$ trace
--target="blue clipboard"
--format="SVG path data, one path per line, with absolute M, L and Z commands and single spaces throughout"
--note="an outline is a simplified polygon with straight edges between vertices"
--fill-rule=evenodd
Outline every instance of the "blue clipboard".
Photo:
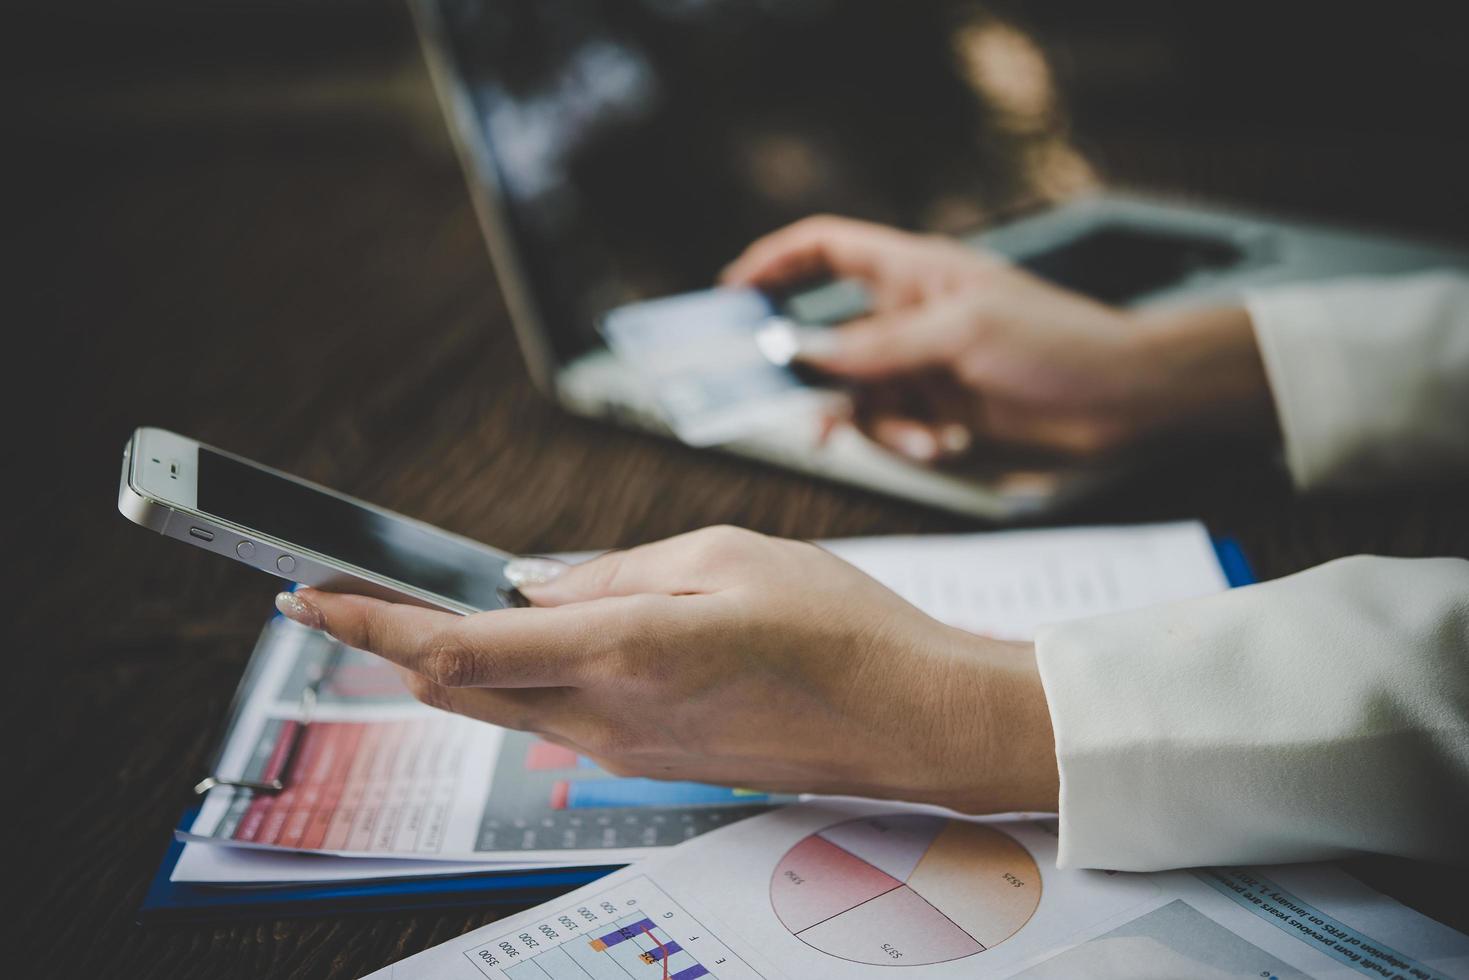
M 140 924 L 295 917 L 356 912 L 377 912 L 432 908 L 521 908 L 547 901 L 619 869 L 622 865 L 520 871 L 489 871 L 458 875 L 355 882 L 334 882 L 244 887 L 170 881 L 170 876 L 183 850 L 183 842 L 174 838 L 150 885 L 136 917 Z M 180 822 L 181 829 L 192 825 L 198 810 L 191 807 Z
M 1215 552 L 1229 585 L 1235 587 L 1256 584 L 1258 580 L 1239 542 L 1234 537 L 1215 537 L 1213 541 Z

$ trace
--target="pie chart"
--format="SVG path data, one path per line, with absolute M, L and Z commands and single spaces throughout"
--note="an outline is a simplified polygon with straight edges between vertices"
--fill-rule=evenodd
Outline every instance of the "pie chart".
M 861 818 L 832 825 L 799 841 L 781 858 L 771 878 L 771 902 L 778 919 L 793 935 L 817 950 L 846 960 L 873 965 L 912 966 L 945 962 L 980 953 L 1012 936 L 1030 920 L 1041 898 L 1041 873 L 1027 850 L 1010 836 L 989 826 L 922 814 L 897 814 Z

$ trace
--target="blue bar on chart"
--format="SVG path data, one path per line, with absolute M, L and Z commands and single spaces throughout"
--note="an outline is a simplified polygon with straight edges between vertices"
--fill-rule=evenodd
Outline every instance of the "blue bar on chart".
M 591 948 L 599 952 L 643 934 L 644 930 L 651 932 L 655 925 L 646 916 L 634 922 L 623 926 L 617 929 L 595 938 L 590 941 Z
M 662 939 L 654 934 L 655 925 L 650 918 L 644 916 L 590 940 L 586 945 L 595 953 L 607 953 L 611 950 L 615 951 L 624 943 L 631 943 L 636 952 L 636 962 L 651 966 L 656 965 L 667 959 L 669 968 L 676 971 L 669 973 L 670 980 L 690 980 L 709 975 L 709 971 L 701 964 L 693 962 L 681 945 L 672 938 Z M 688 966 L 683 966 L 676 957 L 681 953 L 685 954 L 679 959 Z M 624 963 L 635 962 L 630 959 Z
M 645 963 L 652 964 L 681 951 L 682 947 L 675 941 L 668 941 L 660 946 L 642 953 L 640 957 Z
M 613 778 L 609 779 L 570 780 L 559 781 L 553 786 L 551 804 L 553 809 L 623 808 L 632 807 L 669 807 L 720 804 L 759 804 L 770 800 L 769 794 L 749 790 L 712 786 L 689 782 L 670 782 L 640 778 Z

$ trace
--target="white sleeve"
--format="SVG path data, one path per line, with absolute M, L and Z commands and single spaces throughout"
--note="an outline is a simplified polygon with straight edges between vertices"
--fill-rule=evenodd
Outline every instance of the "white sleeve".
M 1054 727 L 1060 778 L 1060 866 L 1142 871 L 1185 866 L 1317 860 L 1370 851 L 1449 863 L 1469 860 L 1469 561 L 1457 559 L 1393 559 L 1363 556 L 1336 561 L 1294 576 L 1209 597 L 1051 627 L 1037 638 L 1037 659 Z
M 1266 288 L 1247 293 L 1244 301 L 1253 323 L 1283 431 L 1287 465 L 1298 488 L 1374 483 L 1469 469 L 1469 279 L 1446 271 L 1398 278 L 1361 278 Z

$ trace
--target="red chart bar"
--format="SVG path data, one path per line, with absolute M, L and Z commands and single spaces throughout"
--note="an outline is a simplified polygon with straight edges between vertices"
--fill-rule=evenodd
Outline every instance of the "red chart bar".
M 274 798 L 271 794 L 256 793 L 232 835 L 232 839 L 247 842 L 272 842 L 276 828 L 267 824 L 274 807 Z M 279 778 L 292 744 L 298 735 L 298 723 L 292 720 L 284 722 L 277 731 L 275 744 L 263 770 L 257 778 L 261 781 L 267 782 Z
M 533 771 L 575 769 L 578 765 L 578 756 L 573 750 L 542 741 L 537 741 L 530 744 L 525 761 L 525 769 Z
M 570 783 L 565 780 L 559 780 L 553 786 L 551 792 L 550 805 L 553 810 L 563 810 L 567 808 L 570 791 Z

